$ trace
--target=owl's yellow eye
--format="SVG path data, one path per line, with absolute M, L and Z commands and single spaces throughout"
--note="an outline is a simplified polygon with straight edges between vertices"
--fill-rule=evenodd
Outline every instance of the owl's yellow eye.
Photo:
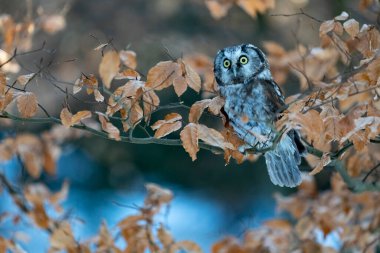
M 229 68 L 231 65 L 231 61 L 227 59 L 226 58 L 223 62 L 223 66 L 226 68 Z
M 245 56 L 241 56 L 239 60 L 240 63 L 244 65 L 248 63 L 248 58 Z

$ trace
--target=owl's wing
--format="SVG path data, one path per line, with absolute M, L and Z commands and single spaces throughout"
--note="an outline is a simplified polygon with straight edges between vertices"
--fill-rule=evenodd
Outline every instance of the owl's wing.
M 268 100 L 269 104 L 270 103 L 274 113 L 278 113 L 282 112 L 285 108 L 285 100 L 281 90 L 277 84 L 272 80 L 265 80 L 266 96 Z

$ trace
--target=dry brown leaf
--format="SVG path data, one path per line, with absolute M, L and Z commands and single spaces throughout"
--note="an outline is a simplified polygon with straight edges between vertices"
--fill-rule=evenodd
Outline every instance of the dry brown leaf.
M 97 88 L 96 90 L 95 88 L 94 92 L 95 100 L 98 102 L 102 102 L 104 101 L 104 97 Z
M 342 13 L 334 18 L 336 21 L 343 21 L 347 20 L 347 19 L 349 16 L 347 12 L 343 11 L 342 12 Z
M 90 111 L 84 110 L 86 111 L 80 111 L 78 112 L 74 115 L 73 116 L 71 120 L 71 124 L 74 125 L 78 123 L 82 120 L 88 118 L 89 118 L 93 115 L 92 114 Z
M 43 146 L 41 141 L 36 136 L 29 134 L 24 134 L 16 136 L 15 144 L 15 148 L 21 159 L 29 175 L 34 178 L 38 178 L 42 172 L 43 158 L 42 156 L 43 152 Z
M 159 98 L 153 90 L 146 90 L 146 88 L 143 88 L 143 110 L 145 121 L 145 122 L 149 122 L 151 115 L 151 113 L 155 110 L 156 110 L 160 103 L 160 99 Z
M 196 155 L 199 150 L 198 141 L 198 137 L 199 137 L 197 124 L 191 123 L 190 123 L 184 127 L 180 134 L 180 138 L 182 142 L 182 144 L 185 150 L 189 154 L 193 161 L 197 159 Z
M 71 252 L 76 252 L 77 244 L 73 235 L 72 231 L 71 226 L 67 221 L 64 221 L 59 224 L 59 227 L 54 230 L 53 231 L 51 236 L 50 237 L 50 245 L 52 249 L 61 250 L 67 250 L 70 252 L 69 250 L 75 250 Z
M 219 96 L 212 98 L 208 106 L 208 110 L 214 115 L 219 115 L 221 110 L 223 107 L 225 102 L 224 98 L 223 98 Z
M 173 244 L 171 247 L 169 252 L 171 253 L 175 253 L 183 251 L 191 253 L 203 253 L 203 252 L 199 245 L 198 245 L 194 242 L 185 240 L 183 241 L 179 241 Z
M 272 219 L 274 220 L 269 220 L 264 223 L 264 227 L 265 226 L 271 229 L 278 230 L 283 230 L 287 232 L 291 232 L 292 228 L 292 226 L 289 222 L 289 221 L 282 219 Z
M 205 109 L 210 105 L 211 101 L 211 99 L 205 99 L 196 102 L 191 106 L 189 114 L 189 122 L 194 123 L 198 123 L 199 120 Z
M 359 23 L 354 19 L 349 19 L 343 23 L 343 26 L 346 32 L 353 38 L 359 33 Z
M 29 84 L 29 81 L 37 74 L 33 73 L 28 74 L 22 75 L 17 77 L 17 81 L 20 85 L 25 86 L 28 82 Z
M 149 70 L 147 78 L 147 81 L 145 86 L 155 90 L 161 90 L 168 87 L 173 83 L 174 79 L 181 75 L 181 69 L 178 63 L 171 61 L 162 61 L 157 64 Z
M 37 98 L 35 94 L 31 92 L 24 92 L 20 94 L 18 94 L 16 99 L 17 103 L 17 107 L 22 117 L 27 118 L 33 117 L 36 114 L 38 106 Z
M 54 34 L 62 30 L 66 27 L 66 21 L 64 16 L 60 14 L 55 14 L 51 15 L 41 16 L 41 28 L 46 32 L 50 34 Z
M 135 70 L 131 69 L 126 69 L 124 70 L 116 76 L 115 77 L 116 80 L 126 79 L 135 80 L 140 80 L 141 78 L 140 74 Z
M 3 161 L 7 161 L 11 159 L 15 153 L 16 149 L 15 140 L 12 138 L 6 138 L 2 140 L 0 144 L 0 160 Z
M 161 138 L 166 136 L 173 132 L 177 131 L 178 130 L 182 127 L 182 122 L 180 121 L 175 121 L 177 122 L 169 123 L 165 124 L 158 129 L 155 133 L 154 137 L 157 138 Z
M 313 175 L 318 174 L 321 170 L 331 162 L 331 158 L 329 154 L 328 153 L 324 153 L 322 157 L 320 158 L 318 163 L 317 166 L 308 174 Z
M 237 5 L 239 6 L 247 13 L 252 17 L 256 17 L 257 13 L 263 13 L 269 9 L 274 8 L 275 4 L 275 1 L 273 0 L 237 0 Z
M 154 137 L 157 138 L 161 138 L 175 131 L 179 130 L 182 126 L 182 116 L 176 113 L 171 113 L 167 115 L 166 115 L 164 119 L 165 120 L 159 120 L 152 125 L 151 128 L 156 131 Z
M 110 44 L 108 43 L 103 43 L 99 45 L 92 50 L 97 51 L 104 49 L 102 48 L 104 48 Z
M 163 126 L 164 124 L 171 123 L 182 120 L 182 116 L 180 114 L 176 113 L 169 113 L 171 114 L 167 114 L 164 118 L 164 120 L 159 120 L 152 125 L 151 128 L 154 130 L 156 130 Z
M 64 126 L 68 127 L 72 126 L 71 124 L 71 120 L 73 115 L 71 113 L 68 109 L 68 107 L 67 109 L 66 107 L 61 110 L 60 117 L 61 121 Z
M 163 188 L 156 184 L 152 183 L 148 183 L 144 185 L 147 191 L 147 195 L 144 201 L 145 205 L 155 205 L 153 206 L 159 205 L 166 204 L 170 203 L 173 198 L 173 193 L 171 190 Z
M 186 70 L 185 78 L 187 83 L 189 87 L 193 89 L 194 91 L 199 92 L 201 88 L 201 79 L 198 73 L 194 71 L 194 70 L 190 65 L 186 64 L 185 65 L 185 72 Z
M 108 122 L 108 121 L 103 115 L 99 114 L 99 120 L 101 123 L 102 130 L 108 133 L 108 137 L 112 139 L 119 140 L 117 141 L 121 140 L 120 133 L 119 129 L 112 124 L 113 123 Z
M 232 4 L 231 2 L 220 3 L 219 1 L 215 0 L 206 0 L 206 5 L 210 12 L 213 18 L 218 19 L 219 19 L 227 15 L 228 10 L 231 8 Z
M 128 50 L 121 50 L 119 53 L 120 59 L 121 61 L 125 66 L 130 68 L 134 70 L 137 66 L 136 54 L 134 51 Z
M 187 84 L 186 80 L 183 76 L 179 76 L 173 80 L 173 83 L 174 89 L 178 97 L 180 97 L 187 89 Z
M 230 143 L 226 142 L 222 134 L 216 130 L 201 124 L 197 124 L 198 132 L 198 138 L 210 145 L 224 149 L 235 149 L 235 147 Z
M 164 227 L 162 223 L 161 222 L 160 226 L 157 231 L 157 236 L 161 243 L 165 249 L 169 248 L 174 242 L 174 240 L 172 236 Z
M 87 111 L 81 111 L 77 112 L 74 116 L 66 107 L 64 108 L 63 108 L 60 114 L 60 118 L 62 123 L 65 127 L 70 127 L 74 125 L 79 123 L 80 121 L 84 119 L 89 118 L 92 116 L 91 112 L 86 110 Z
M 99 68 L 99 73 L 105 87 L 108 89 L 111 87 L 111 82 L 113 79 L 119 72 L 120 59 L 118 53 L 114 51 L 109 51 L 104 54 L 104 55 L 100 63 Z

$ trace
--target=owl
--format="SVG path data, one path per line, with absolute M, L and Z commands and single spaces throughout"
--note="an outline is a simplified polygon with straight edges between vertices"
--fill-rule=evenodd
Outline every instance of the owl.
M 216 81 L 219 87 L 220 95 L 225 98 L 224 112 L 228 118 L 228 124 L 233 127 L 234 132 L 246 143 L 238 149 L 242 152 L 250 148 L 265 149 L 270 149 L 264 154 L 269 175 L 273 184 L 281 186 L 294 187 L 301 183 L 301 173 L 298 167 L 301 161 L 301 156 L 304 152 L 305 148 L 300 140 L 298 132 L 292 130 L 282 136 L 280 140 L 275 143 L 277 132 L 274 126 L 274 122 L 278 119 L 279 114 L 285 107 L 284 97 L 280 89 L 273 79 L 270 70 L 268 62 L 263 52 L 258 48 L 250 44 L 244 44 L 225 48 L 219 51 L 215 57 L 214 66 L 214 72 Z

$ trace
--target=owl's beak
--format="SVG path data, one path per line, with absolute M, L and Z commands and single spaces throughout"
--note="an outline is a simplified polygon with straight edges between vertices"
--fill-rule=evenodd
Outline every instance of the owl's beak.
M 232 70 L 234 78 L 236 78 L 237 74 L 237 72 L 236 67 L 232 67 Z

